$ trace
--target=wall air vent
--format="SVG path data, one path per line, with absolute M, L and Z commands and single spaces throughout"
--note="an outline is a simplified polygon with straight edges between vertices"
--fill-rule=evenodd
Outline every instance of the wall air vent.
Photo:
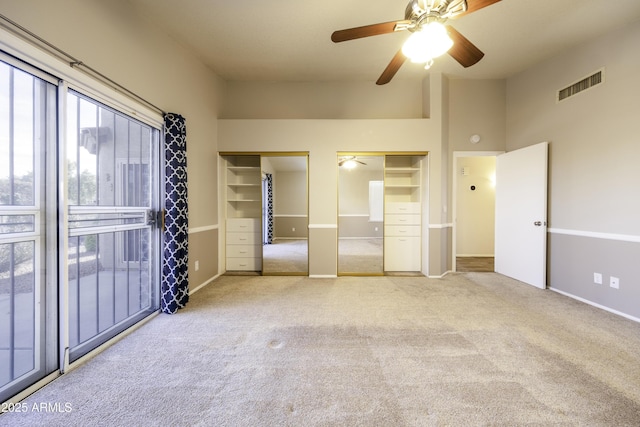
M 593 74 L 558 91 L 557 96 L 557 101 L 559 102 L 564 100 L 577 94 L 593 87 L 599 84 L 604 82 L 604 68 Z

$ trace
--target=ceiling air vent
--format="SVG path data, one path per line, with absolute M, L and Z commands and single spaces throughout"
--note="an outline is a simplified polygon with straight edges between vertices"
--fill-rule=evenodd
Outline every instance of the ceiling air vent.
M 593 74 L 577 82 L 572 84 L 565 88 L 558 91 L 558 102 L 566 99 L 577 94 L 593 87 L 603 82 L 604 80 L 604 69 L 601 69 Z

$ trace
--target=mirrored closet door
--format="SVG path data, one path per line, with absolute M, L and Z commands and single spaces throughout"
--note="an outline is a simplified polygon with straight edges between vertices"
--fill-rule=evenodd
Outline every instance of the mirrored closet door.
M 382 275 L 384 270 L 383 263 L 384 169 L 384 156 L 361 153 L 338 153 L 338 246 L 338 275 Z
M 221 153 L 224 167 L 225 209 L 226 272 L 239 274 L 256 273 L 264 275 L 308 275 L 308 153 Z
M 308 275 L 308 202 L 307 155 L 301 155 L 294 153 L 290 155 L 263 153 L 261 158 L 262 176 L 262 233 L 263 275 Z

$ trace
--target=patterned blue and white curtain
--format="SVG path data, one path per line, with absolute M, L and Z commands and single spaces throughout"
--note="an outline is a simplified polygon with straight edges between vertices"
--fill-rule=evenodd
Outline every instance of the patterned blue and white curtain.
M 273 178 L 272 174 L 266 173 L 267 191 L 267 204 L 266 208 L 267 222 L 267 244 L 272 244 L 274 236 L 274 224 L 273 211 L 274 213 L 273 204 Z
M 163 266 L 161 290 L 161 310 L 165 313 L 173 314 L 179 309 L 184 307 L 189 300 L 188 287 L 188 219 L 187 186 L 186 137 L 186 121 L 180 114 L 166 113 L 165 118 L 165 221 L 163 255 Z

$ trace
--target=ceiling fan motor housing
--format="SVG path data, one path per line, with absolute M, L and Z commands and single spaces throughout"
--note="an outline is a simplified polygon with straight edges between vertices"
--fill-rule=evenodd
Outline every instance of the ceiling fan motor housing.
M 422 23 L 427 23 L 435 20 L 441 22 L 454 17 L 459 14 L 467 11 L 467 4 L 466 0 L 411 0 L 408 4 L 405 13 L 405 19 L 417 23 L 416 27 L 420 27 Z
M 429 33 L 432 29 L 436 32 L 435 40 L 441 40 L 433 52 L 419 52 L 415 55 L 409 55 L 413 62 L 421 62 L 428 54 L 432 57 L 426 63 L 431 63 L 434 57 L 438 56 L 445 52 L 465 68 L 472 66 L 483 58 L 484 53 L 463 35 L 450 26 L 441 27 L 433 23 L 443 24 L 449 19 L 469 14 L 501 1 L 502 0 L 410 0 L 405 11 L 405 20 L 386 22 L 339 30 L 332 33 L 331 40 L 336 43 L 406 30 L 415 33 L 407 39 L 409 41 L 416 36 L 420 39 L 428 38 L 433 41 L 434 35 Z M 376 82 L 377 86 L 389 83 L 407 59 L 403 48 L 396 53 Z M 445 37 L 441 37 L 443 31 Z

